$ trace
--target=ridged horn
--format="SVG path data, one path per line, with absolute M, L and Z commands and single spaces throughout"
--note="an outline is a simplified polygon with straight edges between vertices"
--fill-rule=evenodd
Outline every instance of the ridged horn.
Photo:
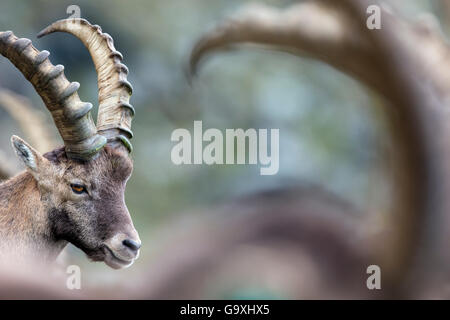
M 56 126 L 64 142 L 66 152 L 68 157 L 75 159 L 88 160 L 92 158 L 107 142 L 105 138 L 97 133 L 97 129 L 90 113 L 92 107 L 92 103 L 82 102 L 79 97 L 77 91 L 79 87 L 79 83 L 75 82 L 69 82 L 64 74 L 64 67 L 61 65 L 54 66 L 48 58 L 49 52 L 44 50 L 40 52 L 32 45 L 31 40 L 24 38 L 18 38 L 10 31 L 0 32 L 0 53 L 12 62 L 31 83 L 44 102 L 53 117 Z
M 122 141 L 131 153 L 132 146 L 128 139 L 132 138 L 131 122 L 135 112 L 129 101 L 132 91 L 132 85 L 127 81 L 128 69 L 122 62 L 123 58 L 122 54 L 115 49 L 111 35 L 102 32 L 101 28 L 97 25 L 91 25 L 87 20 L 78 18 L 74 19 L 66 19 L 60 20 L 52 24 L 40 32 L 38 38 L 54 32 L 67 32 L 79 38 L 89 51 L 94 63 L 97 72 L 99 93 L 98 92 L 99 107 L 97 123 L 97 128 L 100 133 L 107 137 L 109 141 L 116 140 Z

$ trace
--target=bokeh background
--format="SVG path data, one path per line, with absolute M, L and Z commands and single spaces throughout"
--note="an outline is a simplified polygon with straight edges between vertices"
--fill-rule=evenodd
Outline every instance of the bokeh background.
M 95 286 L 109 284 L 127 286 L 127 279 L 157 267 L 161 255 L 174 255 L 172 263 L 177 264 L 178 251 L 168 252 L 161 248 L 177 248 L 170 244 L 181 234 L 202 225 L 202 232 L 213 226 L 219 229 L 221 219 L 246 213 L 230 205 L 247 197 L 267 203 L 264 195 L 287 191 L 296 198 L 294 190 L 314 190 L 336 196 L 357 214 L 372 211 L 382 211 L 390 204 L 391 182 L 386 166 L 391 143 L 385 129 L 385 121 L 379 97 L 356 81 L 324 64 L 313 60 L 260 49 L 237 50 L 217 55 L 204 64 L 198 77 L 189 84 L 185 72 L 190 50 L 198 37 L 220 19 L 234 12 L 248 1 L 235 0 L 113 1 L 27 1 L 3 0 L 0 5 L 0 30 L 12 30 L 17 36 L 30 38 L 38 49 L 51 51 L 51 63 L 64 65 L 67 79 L 81 83 L 79 94 L 83 101 L 97 102 L 97 89 L 95 69 L 87 51 L 77 39 L 66 34 L 54 34 L 37 40 L 36 34 L 52 22 L 67 17 L 66 8 L 73 3 L 81 7 L 81 16 L 110 34 L 130 71 L 129 80 L 135 89 L 131 101 L 137 112 L 133 122 L 135 171 L 126 191 L 127 204 L 143 242 L 143 251 L 139 260 L 130 269 L 119 271 L 110 270 L 103 264 L 88 262 L 83 253 L 71 246 L 67 250 L 69 262 L 82 266 L 84 284 Z M 276 176 L 260 176 L 258 165 L 174 165 L 170 159 L 172 131 L 177 128 L 193 129 L 193 120 L 202 120 L 204 128 L 280 129 L 280 169 Z M 35 109 L 43 112 L 54 135 L 59 138 L 44 105 L 31 86 L 8 60 L 0 58 L 0 86 L 30 98 Z M 210 297 L 296 297 L 282 286 L 271 285 L 256 277 L 251 285 L 234 286 Z M 399 0 L 391 2 L 406 16 L 414 17 L 423 12 L 433 12 L 441 21 L 445 32 L 449 31 L 448 17 L 437 0 Z M 0 149 L 17 172 L 21 170 L 8 143 L 12 134 L 23 136 L 23 132 L 4 110 L 0 109 Z M 295 2 L 288 0 L 262 1 L 281 8 Z M 249 260 L 247 267 L 255 270 L 270 262 Z M 217 281 L 210 279 L 210 287 L 225 287 L 232 279 Z M 203 244 L 216 236 L 212 231 L 198 241 Z

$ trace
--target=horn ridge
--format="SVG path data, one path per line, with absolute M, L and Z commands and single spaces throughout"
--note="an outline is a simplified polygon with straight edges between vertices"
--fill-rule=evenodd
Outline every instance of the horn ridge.
M 39 51 L 33 46 L 31 40 L 24 38 L 18 38 L 10 31 L 0 32 L 0 53 L 8 59 L 18 68 L 28 81 L 30 81 L 50 112 L 57 128 L 64 142 L 67 156 L 74 159 L 87 160 L 91 159 L 106 143 L 106 138 L 97 133 L 97 129 L 90 113 L 85 113 L 82 117 L 74 118 L 63 117 L 67 110 L 77 110 L 79 106 L 85 104 L 80 99 L 77 92 L 79 84 L 75 82 L 69 82 L 64 74 L 64 67 L 61 65 L 54 66 L 49 59 L 49 51 Z
M 64 32 L 69 33 L 77 37 L 83 43 L 90 53 L 96 69 L 98 80 L 98 96 L 99 106 L 97 122 L 97 130 L 110 139 L 114 136 L 119 138 L 115 140 L 125 141 L 118 136 L 122 135 L 129 139 L 133 136 L 131 129 L 131 123 L 134 115 L 134 111 L 129 102 L 133 90 L 132 85 L 127 81 L 128 69 L 123 62 L 123 57 L 121 53 L 115 49 L 112 37 L 108 33 L 103 33 L 101 28 L 97 25 L 92 25 L 86 19 L 65 19 L 57 21 L 41 31 L 37 36 L 40 37 L 55 32 Z M 123 144 L 129 149 L 128 142 Z

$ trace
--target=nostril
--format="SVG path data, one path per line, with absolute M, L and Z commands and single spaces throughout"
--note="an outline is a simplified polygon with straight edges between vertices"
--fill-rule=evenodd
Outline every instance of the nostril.
M 123 245 L 129 248 L 134 251 L 136 251 L 140 249 L 141 245 L 141 243 L 139 243 L 131 239 L 126 239 L 122 241 Z

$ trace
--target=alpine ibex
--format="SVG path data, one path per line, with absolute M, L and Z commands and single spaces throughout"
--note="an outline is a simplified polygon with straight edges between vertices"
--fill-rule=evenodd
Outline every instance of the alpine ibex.
M 129 103 L 132 87 L 127 80 L 128 69 L 122 62 L 122 56 L 114 47 L 112 38 L 98 27 L 83 19 L 59 20 L 40 32 L 39 37 L 58 31 L 70 33 L 80 39 L 90 52 L 98 75 L 99 101 L 98 121 L 96 127 L 91 115 L 92 104 L 80 100 L 77 92 L 79 83 L 66 80 L 63 65 L 54 66 L 48 58 L 49 51 L 38 51 L 27 38 L 18 38 L 10 31 L 0 32 L 0 53 L 11 61 L 31 83 L 46 105 L 64 142 L 64 146 L 43 155 L 17 136 L 12 136 L 12 144 L 19 158 L 26 167 L 26 171 L 0 185 L 0 252 L 25 257 L 38 257 L 47 261 L 55 259 L 68 242 L 80 248 L 92 261 L 103 261 L 112 268 L 120 268 L 130 266 L 138 256 L 141 243 L 137 232 L 134 227 L 124 200 L 125 187 L 134 167 L 129 154 L 133 149 L 129 140 L 132 136 L 131 125 L 134 109 Z
M 437 22 L 429 15 L 424 19 L 412 22 L 402 18 L 379 1 L 357 0 L 319 0 L 297 3 L 286 9 L 279 9 L 260 4 L 253 4 L 217 25 L 201 36 L 192 51 L 190 58 L 190 73 L 195 74 L 201 61 L 209 54 L 243 44 L 254 44 L 320 60 L 352 76 L 372 89 L 385 99 L 394 143 L 392 171 L 394 190 L 392 209 L 387 216 L 386 231 L 383 237 L 375 238 L 374 247 L 379 247 L 377 262 L 382 268 L 384 281 L 397 290 L 407 283 L 406 279 L 415 279 L 414 285 L 418 285 L 421 281 L 433 279 L 438 283 L 449 279 L 448 270 L 450 256 L 446 253 L 448 249 L 450 218 L 450 199 L 447 195 L 450 190 L 450 168 L 448 139 L 450 130 L 447 111 L 450 91 L 449 83 L 450 73 L 448 60 L 450 49 Z M 367 26 L 368 8 L 377 5 L 381 15 L 381 29 L 372 30 Z

